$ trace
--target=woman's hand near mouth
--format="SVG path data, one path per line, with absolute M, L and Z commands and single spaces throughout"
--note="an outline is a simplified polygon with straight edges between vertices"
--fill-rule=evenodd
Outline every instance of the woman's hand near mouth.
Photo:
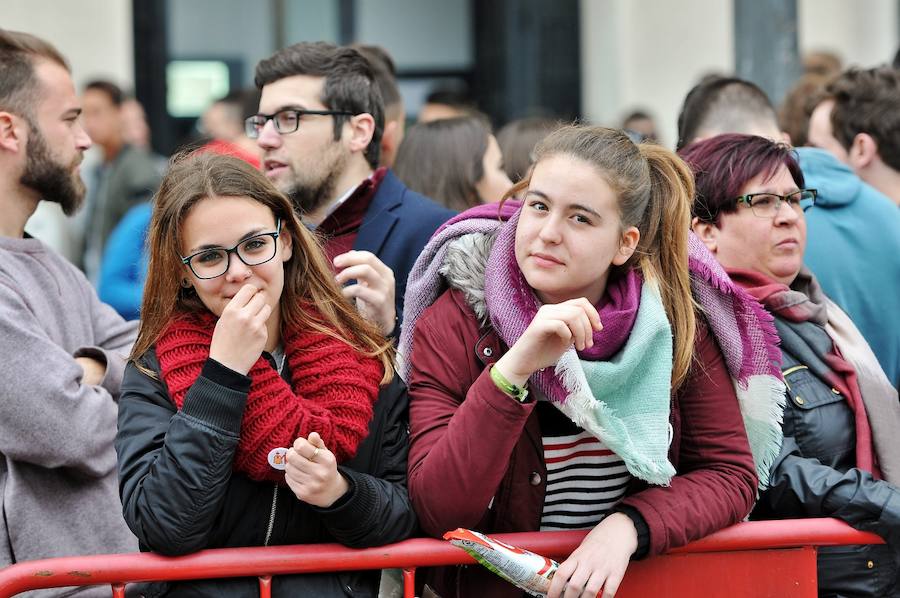
M 210 357 L 225 366 L 245 376 L 262 353 L 268 339 L 267 321 L 272 311 L 271 307 L 266 303 L 265 294 L 252 285 L 247 284 L 229 301 L 216 324 L 210 348 Z

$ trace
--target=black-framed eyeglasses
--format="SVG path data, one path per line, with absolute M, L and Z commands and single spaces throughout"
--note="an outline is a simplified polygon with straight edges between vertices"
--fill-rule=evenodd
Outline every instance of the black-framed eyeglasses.
M 235 254 L 246 266 L 256 266 L 269 261 L 275 257 L 277 251 L 276 240 L 279 236 L 281 222 L 279 217 L 276 221 L 276 231 L 258 234 L 243 240 L 231 248 L 211 248 L 202 250 L 186 257 L 181 257 L 183 263 L 189 266 L 194 275 L 200 279 L 209 279 L 216 278 L 225 274 L 230 266 L 230 260 L 231 254 Z
M 740 196 L 735 199 L 736 204 L 744 203 L 749 206 L 755 216 L 763 218 L 772 218 L 779 212 L 782 203 L 786 203 L 798 213 L 804 212 L 814 205 L 817 194 L 817 189 L 804 189 L 784 195 L 772 193 L 753 193 Z
M 245 131 L 247 136 L 252 139 L 256 139 L 268 121 L 272 120 L 278 133 L 282 135 L 292 133 L 298 130 L 302 115 L 311 115 L 353 116 L 351 111 L 328 110 L 284 109 L 272 114 L 258 114 L 248 117 L 245 121 Z

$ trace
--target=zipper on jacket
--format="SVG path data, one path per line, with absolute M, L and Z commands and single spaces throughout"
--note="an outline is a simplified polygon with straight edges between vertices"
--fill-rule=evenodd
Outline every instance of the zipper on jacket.
M 274 486 L 272 503 L 268 525 L 265 537 L 264 546 L 268 546 L 273 530 L 276 516 L 278 492 L 278 486 L 276 483 Z

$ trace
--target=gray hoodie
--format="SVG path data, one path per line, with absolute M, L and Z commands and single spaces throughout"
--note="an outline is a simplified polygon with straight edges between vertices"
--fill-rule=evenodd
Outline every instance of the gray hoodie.
M 0 568 L 15 562 L 61 556 L 137 551 L 137 542 L 124 522 L 117 488 L 116 459 L 113 443 L 116 434 L 117 402 L 125 360 L 136 335 L 136 322 L 125 322 L 113 309 L 101 303 L 82 273 L 35 238 L 0 238 L 0 408 Z M 99 386 L 82 385 L 82 370 L 73 357 L 91 356 L 107 363 L 106 376 Z M 76 593 L 80 596 L 109 596 L 109 586 Z M 62 589 L 27 594 L 31 596 L 62 595 Z

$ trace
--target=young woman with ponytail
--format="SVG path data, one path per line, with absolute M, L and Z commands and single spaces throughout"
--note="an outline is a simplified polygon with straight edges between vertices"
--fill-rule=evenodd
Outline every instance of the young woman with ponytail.
M 652 144 L 635 145 L 620 130 L 570 125 L 550 134 L 536 147 L 533 173 L 507 193 L 524 201 L 476 208 L 458 216 L 435 234 L 414 268 L 407 287 L 404 331 L 400 342 L 401 372 L 409 382 L 411 401 L 410 495 L 423 529 L 435 537 L 459 526 L 489 533 L 590 528 L 589 534 L 555 574 L 548 597 L 614 596 L 631 559 L 658 554 L 743 519 L 752 507 L 760 477 L 778 451 L 778 390 L 777 371 L 768 367 L 774 354 L 773 338 L 746 334 L 762 322 L 749 297 L 734 288 L 699 242 L 689 237 L 693 176 L 674 153 Z M 425 579 L 441 596 L 520 596 L 524 593 L 479 567 L 432 570 Z M 742 412 L 736 394 L 751 408 Z

